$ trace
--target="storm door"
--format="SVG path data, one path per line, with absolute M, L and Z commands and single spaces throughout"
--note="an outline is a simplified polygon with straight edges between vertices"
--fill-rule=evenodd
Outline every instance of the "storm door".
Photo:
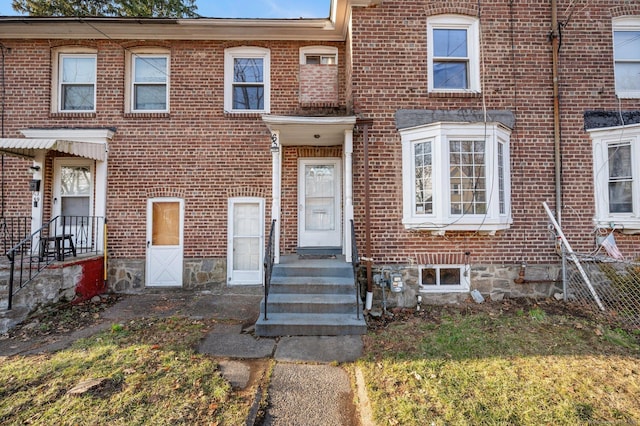
M 233 198 L 229 200 L 228 210 L 227 279 L 228 284 L 233 285 L 237 284 L 254 285 L 263 283 L 264 230 L 264 199 L 249 197 L 247 198 Z
M 182 286 L 183 264 L 183 238 L 184 200 L 175 198 L 154 198 L 147 201 L 147 237 L 146 276 L 146 285 L 150 287 L 155 286 Z
M 298 228 L 298 247 L 340 247 L 342 242 L 341 221 L 341 186 L 340 159 L 336 158 L 326 159 L 300 159 L 299 163 Z
M 93 241 L 92 231 L 93 223 L 94 167 L 93 161 L 79 158 L 56 158 L 54 162 L 53 217 L 58 217 L 55 231 L 57 235 L 66 234 L 70 235 L 76 247 L 90 248 Z M 67 245 L 69 240 L 63 240 Z

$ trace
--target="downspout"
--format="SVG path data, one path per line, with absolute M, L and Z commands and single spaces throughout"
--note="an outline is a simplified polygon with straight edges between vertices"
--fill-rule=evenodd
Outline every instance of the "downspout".
M 558 69 L 560 42 L 559 26 L 557 12 L 557 0 L 551 0 L 551 7 L 552 29 L 550 34 L 552 45 L 552 66 L 553 86 L 554 130 L 554 155 L 555 177 L 555 197 L 556 219 L 561 226 L 562 212 L 562 186 L 561 141 L 560 118 L 559 81 L 559 73 Z
M 371 230 L 370 203 L 370 188 L 369 165 L 369 139 L 368 130 L 373 121 L 369 118 L 364 120 L 358 120 L 357 124 L 362 126 L 363 130 L 364 162 L 364 190 L 365 196 L 364 200 L 365 216 L 365 247 L 366 265 L 367 293 L 366 298 L 365 309 L 371 309 L 373 292 L 372 273 L 372 253 Z

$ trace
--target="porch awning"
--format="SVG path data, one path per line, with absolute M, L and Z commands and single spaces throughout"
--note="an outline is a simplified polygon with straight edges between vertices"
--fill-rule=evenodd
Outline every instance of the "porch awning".
M 11 155 L 26 158 L 34 158 L 38 150 L 51 150 L 100 161 L 104 161 L 106 158 L 107 146 L 105 142 L 70 141 L 71 140 L 57 139 L 29 138 L 0 138 L 0 154 Z

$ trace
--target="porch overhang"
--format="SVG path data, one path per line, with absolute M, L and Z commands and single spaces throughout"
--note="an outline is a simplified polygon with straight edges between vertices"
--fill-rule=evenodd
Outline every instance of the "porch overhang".
M 59 139 L 23 138 L 2 138 L 0 141 L 0 153 L 20 157 L 34 159 L 38 151 L 49 151 L 51 150 L 100 161 L 106 160 L 106 144 L 104 143 L 74 141 Z
M 314 117 L 284 116 L 264 115 L 263 121 L 271 132 L 279 131 L 279 138 L 281 145 L 324 146 L 330 146 L 343 145 L 345 138 L 345 131 L 353 129 L 356 123 L 356 116 L 328 117 Z
M 108 142 L 113 136 L 115 132 L 111 129 L 26 129 L 21 131 L 25 138 L 0 138 L 0 153 L 25 158 L 34 159 L 40 152 L 55 151 L 100 161 L 106 161 L 108 150 Z

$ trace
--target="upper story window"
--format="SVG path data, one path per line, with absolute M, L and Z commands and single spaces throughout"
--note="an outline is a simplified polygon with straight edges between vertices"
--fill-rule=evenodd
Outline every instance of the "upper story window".
M 127 61 L 126 112 L 158 112 L 162 113 L 169 112 L 170 56 L 166 49 L 147 49 L 133 49 L 128 52 Z
M 300 64 L 313 65 L 337 65 L 337 58 L 338 50 L 336 47 L 326 46 L 306 46 L 301 48 L 300 49 Z
M 432 17 L 427 20 L 428 78 L 429 92 L 480 92 L 479 60 L 479 32 L 477 19 L 458 15 L 441 15 Z
M 614 19 L 613 24 L 614 62 L 615 83 L 616 93 L 619 98 L 640 98 L 640 17 L 636 18 L 628 18 L 622 18 Z
M 238 47 L 225 49 L 225 99 L 224 103 L 225 111 L 232 112 L 270 112 L 270 49 L 255 47 Z
M 510 213 L 510 199 L 509 130 L 496 123 L 439 123 L 401 130 L 403 169 L 403 222 L 406 228 L 431 230 L 435 232 L 454 231 L 480 231 L 492 233 L 498 230 L 507 229 L 512 221 Z
M 95 50 L 83 48 L 74 47 L 72 48 L 61 48 L 54 52 L 53 77 L 52 89 L 53 93 L 52 112 L 96 112 L 96 79 L 97 57 Z
M 603 227 L 617 227 L 627 231 L 640 231 L 640 125 L 635 125 L 612 128 L 603 128 L 590 131 L 593 144 L 595 204 L 596 215 L 595 220 L 597 225 Z

